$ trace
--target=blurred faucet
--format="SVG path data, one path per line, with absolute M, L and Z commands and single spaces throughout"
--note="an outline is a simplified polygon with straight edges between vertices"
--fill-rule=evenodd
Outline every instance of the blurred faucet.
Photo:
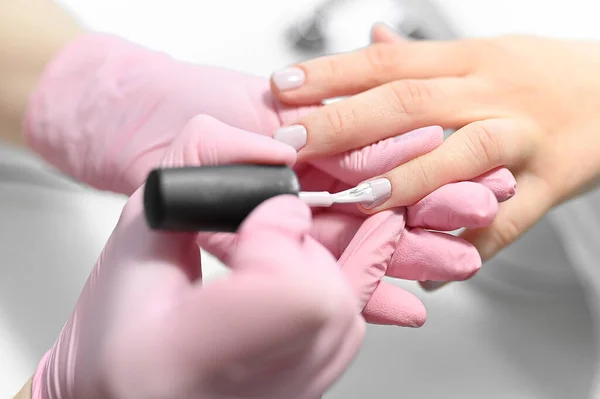
M 397 15 L 391 16 L 394 21 L 391 27 L 404 37 L 415 40 L 445 40 L 457 38 L 457 33 L 434 0 L 393 0 L 393 9 L 397 11 Z M 328 24 L 346 0 L 322 0 L 321 4 L 316 7 L 306 16 L 300 19 L 290 27 L 287 33 L 287 38 L 291 46 L 297 50 L 311 56 L 320 55 L 327 51 L 327 46 L 331 33 L 327 31 Z M 368 0 L 374 7 L 378 6 L 375 1 Z
M 399 4 L 399 8 L 404 9 L 404 17 L 400 19 L 399 27 L 395 27 L 400 34 L 412 39 L 419 40 L 445 40 L 456 39 L 459 35 L 442 11 L 435 0 L 396 0 Z

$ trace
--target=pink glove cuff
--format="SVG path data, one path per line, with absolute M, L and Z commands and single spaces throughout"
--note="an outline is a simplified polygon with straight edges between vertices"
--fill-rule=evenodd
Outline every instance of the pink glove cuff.
M 120 171 L 118 155 L 114 153 L 121 150 L 119 140 L 106 140 L 111 137 L 121 137 L 124 142 L 140 123 L 140 117 L 135 111 L 149 108 L 126 101 L 129 93 L 139 78 L 148 70 L 140 71 L 139 65 L 148 65 L 152 70 L 172 61 L 167 55 L 154 52 L 114 36 L 102 34 L 85 34 L 71 42 L 49 63 L 32 95 L 26 112 L 25 129 L 26 140 L 32 149 L 63 172 L 100 189 L 112 189 Z M 123 107 L 127 110 L 117 119 L 112 111 L 117 107 Z M 107 132 L 119 132 L 119 135 L 103 134 Z
M 45 399 L 48 397 L 48 393 L 45 390 L 45 386 L 43 382 L 49 357 L 52 351 L 53 350 L 48 350 L 39 362 L 35 373 L 33 377 L 32 386 L 32 399 Z

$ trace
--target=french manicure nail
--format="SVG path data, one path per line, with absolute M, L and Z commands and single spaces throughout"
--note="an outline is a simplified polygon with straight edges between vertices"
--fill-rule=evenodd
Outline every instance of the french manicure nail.
M 305 75 L 304 71 L 298 68 L 287 68 L 282 70 L 274 72 L 272 76 L 273 81 L 279 90 L 284 91 L 299 88 L 304 84 L 305 80 Z
M 424 281 L 418 282 L 425 291 L 434 291 L 448 284 L 448 282 L 442 281 L 433 281 L 427 280 L 429 281 Z
M 370 186 L 374 196 L 374 201 L 362 205 L 366 209 L 371 209 L 383 204 L 386 200 L 390 198 L 391 194 L 392 188 L 390 181 L 386 178 L 381 178 L 366 182 L 370 185 Z
M 377 29 L 381 29 L 385 31 L 391 35 L 396 36 L 400 39 L 400 37 L 397 31 L 391 27 L 388 23 L 384 22 L 375 22 L 371 28 L 371 36 L 373 39 L 373 32 Z
M 274 133 L 274 139 L 282 142 L 291 146 L 297 151 L 306 145 L 307 137 L 307 132 L 305 127 L 301 125 L 291 125 L 293 126 L 288 126 L 277 129 Z

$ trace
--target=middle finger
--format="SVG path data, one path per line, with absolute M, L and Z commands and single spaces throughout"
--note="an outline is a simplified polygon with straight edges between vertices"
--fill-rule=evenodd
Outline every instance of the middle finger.
M 482 90 L 478 81 L 473 78 L 442 78 L 429 80 L 403 80 L 389 83 L 347 99 L 322 107 L 303 117 L 295 124 L 280 128 L 274 134 L 274 138 L 294 146 L 299 152 L 299 159 L 304 160 L 333 155 L 357 148 L 425 126 L 438 125 L 448 129 L 461 127 L 476 119 L 484 117 L 483 111 L 472 104 Z

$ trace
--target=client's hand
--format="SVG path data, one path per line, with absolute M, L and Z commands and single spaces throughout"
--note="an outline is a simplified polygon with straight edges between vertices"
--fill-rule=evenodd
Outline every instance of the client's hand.
M 299 154 L 301 160 L 320 158 L 352 149 L 422 126 L 435 124 L 458 130 L 439 148 L 404 164 L 384 175 L 392 182 L 393 192 L 386 202 L 368 212 L 414 203 L 435 189 L 450 182 L 471 179 L 499 166 L 508 166 L 515 174 L 520 187 L 518 196 L 502 207 L 494 223 L 485 228 L 468 231 L 463 237 L 476 245 L 483 258 L 487 259 L 512 242 L 534 224 L 552 207 L 594 186 L 600 174 L 600 143 L 596 129 L 600 122 L 600 43 L 591 41 L 570 41 L 545 38 L 517 36 L 437 42 L 433 41 L 405 42 L 379 27 L 375 31 L 376 40 L 385 41 L 351 53 L 331 56 L 306 62 L 274 75 L 273 83 L 277 99 L 291 105 L 315 104 L 326 98 L 347 95 L 352 97 L 325 107 L 290 124 L 303 125 L 308 135 Z
M 230 277 L 202 286 L 200 258 L 196 234 L 149 231 L 143 216 L 141 188 L 131 196 L 112 235 L 85 286 L 73 314 L 53 347 L 41 361 L 33 381 L 33 399 L 40 399 L 231 398 L 318 398 L 331 385 L 350 363 L 362 342 L 364 322 L 358 311 L 355 298 L 330 253 L 310 236 L 311 218 L 309 209 L 296 197 L 280 197 L 269 200 L 254 211 L 243 224 L 238 235 L 238 242 L 229 255 Z M 219 131 L 199 131 L 193 122 L 177 138 L 164 157 L 163 166 L 177 166 L 262 161 L 285 163 L 294 159 L 294 152 L 289 147 L 265 137 L 222 126 Z M 233 139 L 240 144 L 239 148 L 230 145 Z

